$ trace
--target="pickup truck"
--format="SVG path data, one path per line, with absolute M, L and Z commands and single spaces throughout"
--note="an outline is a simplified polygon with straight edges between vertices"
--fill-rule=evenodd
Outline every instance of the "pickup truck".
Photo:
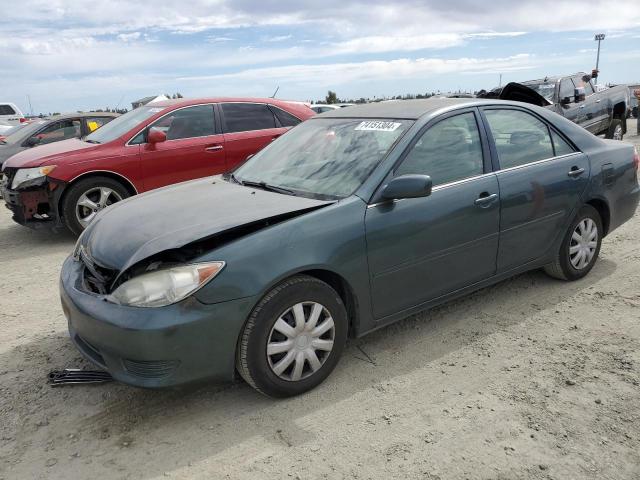
M 530 103 L 550 109 L 579 125 L 596 135 L 604 134 L 606 138 L 622 140 L 627 131 L 627 125 L 626 121 L 629 98 L 627 86 L 621 85 L 597 92 L 592 84 L 590 75 L 583 73 L 577 73 L 572 75 L 549 77 L 543 79 L 509 83 L 502 88 L 494 89 L 488 92 L 481 91 L 477 96 L 483 98 L 496 98 Z

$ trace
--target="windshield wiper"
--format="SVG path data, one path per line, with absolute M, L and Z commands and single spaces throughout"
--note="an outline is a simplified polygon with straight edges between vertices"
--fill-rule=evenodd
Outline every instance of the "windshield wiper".
M 244 186 L 252 187 L 283 194 L 291 195 L 296 196 L 295 192 L 286 188 L 268 184 L 264 181 L 256 182 L 238 179 L 232 175 L 232 178 L 239 183 Z
M 85 142 L 93 144 L 99 144 L 102 143 L 96 140 L 90 139 L 85 139 Z

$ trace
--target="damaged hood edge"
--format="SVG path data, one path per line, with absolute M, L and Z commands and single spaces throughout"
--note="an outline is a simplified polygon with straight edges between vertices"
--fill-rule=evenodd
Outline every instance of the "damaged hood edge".
M 269 226 L 329 205 L 336 202 L 285 195 L 228 183 L 215 177 L 178 184 L 128 199 L 105 210 L 95 219 L 82 236 L 81 243 L 86 253 L 100 266 L 123 273 L 142 260 L 170 250 L 177 250 L 202 242 L 215 242 L 218 237 L 223 244 Z

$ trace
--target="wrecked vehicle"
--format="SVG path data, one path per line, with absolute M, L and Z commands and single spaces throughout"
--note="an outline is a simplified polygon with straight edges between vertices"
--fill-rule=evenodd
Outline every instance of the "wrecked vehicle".
M 492 98 L 529 103 L 547 108 L 561 115 L 596 135 L 604 134 L 607 139 L 622 140 L 627 131 L 627 111 L 629 107 L 627 87 L 622 85 L 596 92 L 589 75 L 583 72 L 567 76 L 547 77 L 543 79 L 509 83 L 503 87 L 494 89 L 488 92 L 483 91 L 478 94 L 478 98 Z
M 35 147 L 74 138 L 80 138 L 88 135 L 110 121 L 119 116 L 120 114 L 104 112 L 92 112 L 90 113 L 78 113 L 59 115 L 52 117 L 23 122 L 22 126 L 17 129 L 4 138 L 0 139 L 0 168 L 7 159 L 20 152 Z
M 126 200 L 100 213 L 84 232 L 61 271 L 61 298 L 72 341 L 89 360 L 108 371 L 118 381 L 142 387 L 163 387 L 201 380 L 231 381 L 235 371 L 263 394 L 278 397 L 300 394 L 320 384 L 336 366 L 348 337 L 357 337 L 412 314 L 528 270 L 544 267 L 551 276 L 572 281 L 586 276 L 596 262 L 603 237 L 633 216 L 640 198 L 637 154 L 632 145 L 601 139 L 547 109 L 519 103 L 472 99 L 432 99 L 368 104 L 323 113 L 293 128 L 230 174 L 170 186 Z
M 1 191 L 8 207 L 13 213 L 13 220 L 26 227 L 59 229 L 66 227 L 76 235 L 82 232 L 99 211 L 130 196 L 171 184 L 224 172 L 234 167 L 298 123 L 314 115 L 313 111 L 303 104 L 271 99 L 213 98 L 209 99 L 184 99 L 155 102 L 128 112 L 85 137 L 66 140 L 23 151 L 9 158 L 2 167 L 6 178 Z

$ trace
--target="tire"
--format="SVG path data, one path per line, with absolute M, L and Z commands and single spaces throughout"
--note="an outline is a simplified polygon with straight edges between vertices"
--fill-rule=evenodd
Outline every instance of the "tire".
M 297 395 L 312 389 L 324 381 L 336 366 L 346 343 L 348 328 L 348 321 L 346 309 L 338 293 L 327 284 L 313 277 L 298 274 L 284 281 L 271 290 L 255 307 L 249 317 L 239 338 L 236 359 L 237 370 L 247 383 L 265 395 L 279 398 Z M 300 313 L 306 323 L 296 325 L 296 318 L 293 309 Z M 333 328 L 316 337 L 313 332 L 318 332 L 330 325 L 333 321 Z M 316 362 L 307 357 L 309 350 L 314 350 Z M 316 323 L 312 322 L 313 311 L 317 311 Z M 333 343 L 330 351 L 326 350 L 331 339 Z M 301 370 L 297 366 L 300 360 L 302 364 Z M 289 336 L 280 332 L 287 331 Z M 316 350 L 316 345 L 323 347 Z
M 609 127 L 605 135 L 605 138 L 619 140 L 623 140 L 624 132 L 623 124 L 621 118 L 613 118 Z
M 566 233 L 555 260 L 552 264 L 545 266 L 544 271 L 552 277 L 563 280 L 572 281 L 582 278 L 588 274 L 596 263 L 600 251 L 603 234 L 602 221 L 597 210 L 589 205 L 585 205 L 580 210 Z M 596 230 L 597 236 L 593 250 L 589 249 L 591 253 L 583 255 L 583 259 L 587 256 L 591 255 L 587 263 L 582 266 L 580 261 L 576 267 L 576 257 L 579 253 L 571 253 L 571 249 L 581 245 L 574 238 L 574 233 L 578 234 L 579 230 L 585 231 L 585 226 L 590 224 L 592 222 Z M 583 247 L 588 248 L 586 242 Z
M 61 208 L 63 219 L 68 229 L 76 235 L 80 235 L 97 212 L 116 202 L 124 199 L 130 196 L 129 192 L 123 184 L 118 181 L 108 177 L 97 176 L 81 180 L 71 186 L 64 196 L 62 201 Z M 88 202 L 84 202 L 83 195 L 88 201 L 93 201 L 94 207 L 82 206 L 78 203 L 82 200 L 85 205 L 92 205 Z M 102 193 L 110 192 L 108 196 L 103 195 Z M 106 197 L 106 205 L 104 201 Z

